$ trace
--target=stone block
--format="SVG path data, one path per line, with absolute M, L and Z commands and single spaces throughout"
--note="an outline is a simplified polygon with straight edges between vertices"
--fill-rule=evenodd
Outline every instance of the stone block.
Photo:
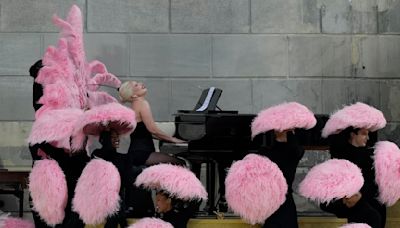
M 289 1 L 271 0 L 267 1 L 263 0 L 251 0 L 251 29 L 253 33 L 320 33 L 320 8 L 317 0 L 287 0 Z
M 352 0 L 354 1 L 343 0 L 337 1 L 321 0 L 321 15 L 322 33 L 335 33 L 376 34 L 378 25 L 376 0 Z
M 136 35 L 132 37 L 131 62 L 131 75 L 136 76 L 175 76 L 180 77 L 197 76 L 199 77 L 211 75 L 211 65 L 210 61 L 211 57 L 211 37 L 199 35 Z
M 213 37 L 213 75 L 216 76 L 232 77 L 239 76 L 253 77 L 266 76 L 287 76 L 288 61 L 287 54 L 287 40 L 286 36 L 264 35 L 258 35 L 254 36 L 246 35 L 217 35 Z
M 400 78 L 400 64 L 398 64 L 400 61 L 400 53 L 399 49 L 400 45 L 400 36 L 379 36 L 378 39 L 379 43 L 378 44 L 379 49 L 378 56 L 377 61 L 378 59 L 378 67 L 379 73 L 378 77 L 391 78 Z
M 381 141 L 390 141 L 395 143 L 398 145 L 400 145 L 400 137 L 399 139 L 400 131 L 400 124 L 398 123 L 388 123 L 385 128 L 382 129 L 378 131 L 378 140 Z M 385 114 L 387 113 L 384 113 L 385 117 L 386 116 Z
M 0 146 L 0 150 L 1 148 L 0 157 L 0 168 L 7 168 L 17 170 L 15 169 L 29 170 L 32 166 L 32 158 L 28 147 L 27 144 L 19 147 Z
M 321 85 L 321 80 L 285 80 L 263 79 L 252 79 L 253 88 L 253 92 L 254 112 L 257 113 L 264 108 L 279 104 L 283 102 L 288 102 L 295 101 L 300 103 L 308 107 L 312 111 L 317 114 L 320 114 L 322 110 Z
M 378 19 L 379 17 L 378 23 L 379 33 L 392 34 L 396 34 L 400 33 L 400 6 L 399 1 L 395 0 L 377 0 L 378 10 Z
M 378 13 L 377 0 L 351 0 L 352 18 L 352 33 L 359 34 L 378 34 Z
M 352 71 L 351 58 L 351 38 L 347 36 L 318 36 L 315 35 L 311 36 L 289 36 L 289 76 L 314 76 L 318 77 L 325 76 L 350 76 Z
M 380 95 L 381 109 L 384 114 L 387 121 L 400 121 L 400 107 L 398 101 L 399 101 L 400 93 L 400 84 L 398 81 L 394 81 L 390 80 L 391 81 L 385 81 L 381 83 L 380 88 Z
M 87 30 L 90 32 L 118 32 L 122 33 L 126 32 L 135 33 L 142 33 L 146 32 L 153 33 L 165 33 L 169 32 L 169 0 L 137 0 L 133 1 L 129 0 L 87 0 L 87 6 L 88 10 L 87 17 Z
M 174 33 L 248 33 L 250 27 L 249 16 L 250 12 L 249 7 L 249 0 L 171 0 L 171 31 Z
M 9 121 L 30 120 L 34 119 L 34 110 L 32 104 L 32 92 L 33 78 L 27 76 L 23 77 L 0 77 L 0 102 L 3 108 L 0 109 L 0 121 Z
M 355 99 L 355 81 L 351 80 L 336 79 L 329 79 L 325 80 L 322 80 L 322 93 L 321 91 L 322 99 L 322 114 L 329 114 L 340 109 L 345 105 L 353 103 Z
M 380 109 L 381 105 L 380 96 L 380 81 L 376 80 L 355 80 L 355 94 L 353 102 L 362 102 L 377 108 L 378 109 Z
M 3 131 L 0 131 L 0 147 L 14 148 L 19 147 L 23 147 L 27 145 L 26 139 L 27 139 L 30 133 L 32 125 L 32 121 L 1 121 L 0 123 L 0 127 Z
M 379 41 L 377 36 L 367 36 L 360 35 L 352 37 L 352 63 L 354 67 L 352 75 L 359 77 L 377 77 L 379 74 L 379 63 L 378 59 L 379 47 Z
M 59 30 L 53 23 L 52 20 L 53 15 L 56 14 L 60 17 L 64 18 L 73 4 L 76 4 L 81 10 L 85 21 L 85 0 L 51 0 L 29 1 L 1 0 L 1 11 L 0 18 L 1 24 L 0 31 L 5 32 L 54 32 Z
M 352 22 L 351 1 L 345 0 L 329 1 L 331 0 L 321 0 L 321 23 L 322 33 L 352 33 Z
M 5 33 L 0 35 L 0 54 L 2 57 L 0 60 L 0 76 L 14 76 L 18 75 L 25 76 L 29 75 L 29 70 L 30 66 L 38 60 L 41 56 L 41 44 L 40 35 L 36 34 Z

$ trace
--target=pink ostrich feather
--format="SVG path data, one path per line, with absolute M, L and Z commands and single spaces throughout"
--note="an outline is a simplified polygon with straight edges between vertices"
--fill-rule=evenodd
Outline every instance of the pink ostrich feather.
M 52 143 L 56 143 L 59 148 L 71 149 L 70 138 L 74 136 L 78 136 L 80 134 L 84 134 L 80 131 L 77 131 L 77 127 L 78 127 L 83 114 L 83 110 L 70 108 L 66 109 L 53 110 L 47 111 L 41 114 L 39 119 L 36 120 L 33 125 L 29 136 L 28 141 L 31 145 L 40 143 L 45 142 Z M 78 145 L 76 147 L 80 147 L 83 145 Z
M 32 222 L 18 218 L 11 217 L 7 215 L 4 215 L 0 216 L 0 227 L 3 228 L 35 228 L 34 224 Z
M 83 131 L 88 134 L 95 135 L 99 135 L 107 126 L 121 135 L 130 134 L 134 130 L 136 126 L 135 113 L 132 109 L 126 107 L 118 103 L 111 103 L 95 107 L 87 111 L 84 114 L 80 124 L 84 130 Z
M 328 137 L 329 135 L 336 134 L 348 127 L 361 128 L 365 128 L 371 131 L 375 131 L 380 129 L 386 126 L 386 119 L 381 111 L 373 107 L 363 103 L 359 102 L 354 104 L 347 106 L 331 115 L 325 126 L 322 131 L 322 137 Z
M 91 109 L 97 106 L 98 106 L 110 103 L 118 103 L 117 99 L 110 95 L 106 92 L 100 91 L 90 91 L 88 92 L 89 100 L 89 108 Z
M 117 77 L 107 71 L 106 65 L 97 60 L 87 63 L 83 42 L 83 27 L 82 14 L 79 8 L 73 4 L 65 20 L 54 15 L 53 21 L 60 29 L 60 37 L 57 46 L 49 46 L 46 51 L 43 58 L 43 67 L 35 81 L 43 85 L 43 95 L 39 102 L 44 105 L 36 112 L 36 121 L 30 135 L 28 141 L 32 144 L 40 142 L 50 142 L 60 147 L 74 151 L 83 149 L 85 138 L 83 128 L 87 123 L 97 130 L 96 124 L 102 125 L 107 124 L 122 134 L 127 134 L 134 130 L 136 123 L 133 111 L 121 105 L 117 104 L 117 100 L 110 95 L 104 92 L 96 91 L 100 85 L 105 85 L 117 88 L 121 83 Z M 91 109 L 75 119 L 76 109 L 84 111 L 83 110 Z M 60 116 L 61 113 L 65 114 L 65 117 Z
M 367 224 L 363 223 L 348 223 L 350 224 L 346 224 L 342 226 L 339 227 L 341 228 L 370 228 L 372 227 Z
M 360 168 L 354 164 L 347 160 L 341 159 L 331 159 L 313 167 L 307 174 L 303 181 L 299 184 L 299 193 L 303 196 L 319 203 L 328 203 L 333 200 L 351 196 L 358 192 L 364 184 L 364 180 Z
M 53 109 L 73 108 L 79 108 L 79 104 L 73 102 L 75 101 L 73 96 L 70 92 L 70 87 L 66 84 L 62 82 L 59 82 L 45 86 L 43 92 L 43 96 L 39 99 L 38 103 L 43 104 Z
M 278 166 L 267 158 L 259 155 L 249 154 L 242 160 L 235 162 L 230 168 L 227 176 L 225 180 L 226 192 L 226 199 L 229 206 L 234 212 L 240 215 L 243 219 L 251 224 L 262 223 L 278 209 L 284 202 L 288 187 L 285 179 L 281 171 Z
M 316 119 L 314 115 L 308 108 L 301 104 L 294 102 L 289 102 L 270 107 L 261 111 L 253 121 L 251 125 L 252 136 L 253 138 L 258 134 L 272 130 L 282 131 L 295 128 L 299 128 L 310 129 L 316 125 Z
M 374 163 L 376 180 L 379 190 L 379 201 L 383 203 L 388 206 L 394 205 L 400 198 L 400 151 L 397 145 L 391 142 L 387 141 L 383 141 L 376 143 L 375 147 L 374 156 Z
M 143 171 L 137 178 L 135 184 L 137 186 L 143 186 L 147 188 L 155 188 L 165 190 L 169 192 L 173 196 L 180 199 L 187 200 L 192 200 L 207 199 L 207 193 L 204 187 L 199 180 L 191 171 L 186 168 L 179 166 L 168 164 L 161 164 L 153 166 L 144 169 Z
M 137 221 L 137 222 L 129 226 L 128 228 L 173 228 L 173 226 L 169 223 L 157 218 L 144 218 Z
M 111 163 L 101 159 L 95 159 L 90 161 L 84 169 L 77 183 L 75 190 L 75 195 L 72 201 L 73 210 L 78 213 L 85 224 L 91 224 L 93 225 L 101 223 L 109 216 L 115 214 L 119 209 L 119 199 L 120 201 L 119 193 L 121 181 L 119 173 L 116 167 Z
M 37 211 L 42 219 L 49 225 L 53 226 L 62 222 L 65 215 L 64 210 L 66 206 L 68 194 L 67 185 L 64 174 L 56 161 L 55 160 L 42 160 L 36 161 L 29 176 L 29 190 L 31 194 L 33 206 L 33 210 Z

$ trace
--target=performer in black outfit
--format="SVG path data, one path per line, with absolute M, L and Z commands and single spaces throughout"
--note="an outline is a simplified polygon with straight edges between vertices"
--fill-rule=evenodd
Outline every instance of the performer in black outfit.
M 101 143 L 102 147 L 93 151 L 92 158 L 101 158 L 114 164 L 118 171 L 120 175 L 121 180 L 120 197 L 120 207 L 119 212 L 107 218 L 104 228 L 116 228 L 118 227 L 123 228 L 127 227 L 127 224 L 125 210 L 125 187 L 128 185 L 127 180 L 128 176 L 137 174 L 128 173 L 127 166 L 127 155 L 116 152 L 119 145 L 119 137 L 116 133 L 109 130 L 105 130 L 100 134 L 99 141 Z
M 186 228 L 189 220 L 193 215 L 198 207 L 199 202 L 186 202 L 182 200 L 173 197 L 167 192 L 161 190 L 157 192 L 156 197 L 156 216 L 167 222 L 171 223 L 175 228 Z
M 29 146 L 33 161 L 33 163 L 37 160 L 45 158 L 51 158 L 58 162 L 65 175 L 68 189 L 68 198 L 67 205 L 65 209 L 65 217 L 63 223 L 54 226 L 58 228 L 65 227 L 77 227 L 77 228 L 85 226 L 83 222 L 79 217 L 79 215 L 71 210 L 71 203 L 77 181 L 81 174 L 84 167 L 89 160 L 89 158 L 84 152 L 76 153 L 72 156 L 64 151 L 64 149 L 57 148 L 47 143 L 38 144 Z M 43 86 L 35 82 L 33 84 L 33 106 L 36 112 L 42 105 L 37 103 L 40 98 L 43 94 Z M 50 227 L 39 217 L 38 212 L 32 211 L 35 225 L 36 228 L 45 228 Z M 42 61 L 40 60 L 30 67 L 29 73 L 35 80 L 39 71 L 42 67 Z
M 356 165 L 361 169 L 364 179 L 364 184 L 359 193 L 356 194 L 349 198 L 345 198 L 337 200 L 328 204 L 321 204 L 321 209 L 334 214 L 340 218 L 347 218 L 349 223 L 366 223 L 374 228 L 384 228 L 386 221 L 386 206 L 377 201 L 378 192 L 378 188 L 375 181 L 375 175 L 373 155 L 373 149 L 367 146 L 368 137 L 369 130 L 364 128 L 361 129 L 349 127 L 338 134 L 329 136 L 330 144 L 330 150 L 331 158 L 344 159 L 348 160 Z
M 119 91 L 122 102 L 128 102 L 131 104 L 131 108 L 135 111 L 137 125 L 134 131 L 130 136 L 130 144 L 128 152 L 128 158 L 129 162 L 128 173 L 139 173 L 145 167 L 162 163 L 167 163 L 181 165 L 185 165 L 185 161 L 161 152 L 155 152 L 155 147 L 153 141 L 153 137 L 165 141 L 175 143 L 182 143 L 183 141 L 174 137 L 167 135 L 157 127 L 153 118 L 150 106 L 145 97 L 147 93 L 147 89 L 143 83 L 139 83 L 135 81 L 127 81 L 120 86 Z M 128 211 L 131 217 L 138 217 L 138 218 L 151 216 L 155 213 L 150 191 L 139 189 L 128 183 L 126 199 Z M 131 175 L 129 183 L 133 183 L 136 177 Z
M 282 132 L 274 132 L 275 139 L 271 148 L 262 148 L 259 153 L 267 157 L 272 161 L 277 164 L 279 168 L 282 172 L 286 180 L 288 186 L 288 190 L 286 194 L 286 200 L 275 213 L 270 216 L 264 223 L 263 227 L 268 228 L 280 227 L 285 228 L 294 228 L 298 227 L 296 206 L 292 195 L 293 191 L 292 186 L 295 176 L 297 166 L 304 154 L 304 149 L 298 145 L 297 139 L 295 136 L 294 131 L 286 131 Z
M 298 143 L 295 133 L 295 129 L 301 128 L 306 129 L 310 129 L 315 126 L 316 122 L 314 114 L 305 106 L 295 102 L 290 102 L 270 107 L 258 113 L 257 117 L 253 120 L 251 128 L 253 138 L 260 133 L 273 132 L 274 139 L 270 148 L 266 147 L 260 149 L 259 153 L 267 157 L 278 166 L 282 172 L 288 186 L 286 194 L 286 200 L 271 216 L 267 217 L 263 226 L 267 228 L 296 228 L 298 227 L 296 206 L 292 195 L 293 191 L 292 186 L 295 176 L 297 167 L 304 154 L 304 149 Z

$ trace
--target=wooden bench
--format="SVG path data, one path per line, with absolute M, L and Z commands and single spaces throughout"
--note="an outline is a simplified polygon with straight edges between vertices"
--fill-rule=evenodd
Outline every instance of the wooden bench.
M 19 199 L 19 216 L 23 218 L 23 214 L 24 208 L 23 210 L 24 196 L 24 190 L 27 186 L 28 181 L 28 178 L 30 171 L 13 171 L 6 169 L 0 169 L 0 194 L 11 194 L 15 196 Z

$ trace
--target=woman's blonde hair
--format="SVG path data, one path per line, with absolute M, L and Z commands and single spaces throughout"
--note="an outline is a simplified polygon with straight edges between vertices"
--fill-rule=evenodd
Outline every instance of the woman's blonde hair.
M 121 101 L 121 102 L 125 103 L 126 102 L 131 102 L 132 100 L 133 93 L 133 89 L 131 85 L 132 81 L 127 81 L 123 83 L 122 83 L 119 89 L 119 94 Z

